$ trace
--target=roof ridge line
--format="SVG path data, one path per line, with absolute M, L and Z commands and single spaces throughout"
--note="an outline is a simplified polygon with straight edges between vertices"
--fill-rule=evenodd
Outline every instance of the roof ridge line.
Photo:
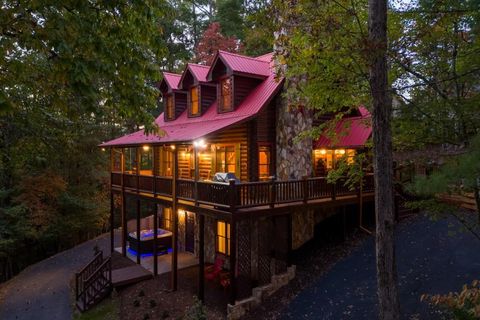
M 187 65 L 191 65 L 205 68 L 210 68 L 210 66 L 203 65 L 195 63 L 189 63 L 191 62 L 187 63 Z
M 265 63 L 269 64 L 269 62 L 257 59 L 258 58 L 243 55 L 222 50 L 217 50 L 221 53 L 224 53 L 230 55 L 237 56 L 239 57 L 248 59 L 263 63 Z

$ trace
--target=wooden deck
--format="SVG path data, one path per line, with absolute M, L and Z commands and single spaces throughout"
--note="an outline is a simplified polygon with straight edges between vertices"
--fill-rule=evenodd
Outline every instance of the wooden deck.
M 152 273 L 151 273 L 140 265 L 133 265 L 131 266 L 125 267 L 118 269 L 112 271 L 112 283 L 115 288 L 140 282 L 140 281 L 152 279 L 153 277 Z
M 325 177 L 306 178 L 298 180 L 278 181 L 274 180 L 258 182 L 246 182 L 236 183 L 232 180 L 228 184 L 168 178 L 155 176 L 145 176 L 116 173 L 112 172 L 112 191 L 133 194 L 147 198 L 152 198 L 160 201 L 180 203 L 188 209 L 207 210 L 212 213 L 222 215 L 236 213 L 238 217 L 243 214 L 277 212 L 284 211 L 289 208 L 302 206 L 307 207 L 335 205 L 360 202 L 364 200 L 370 201 L 373 196 L 374 190 L 373 175 L 369 174 L 365 176 L 361 187 L 350 189 L 345 184 L 345 178 L 340 178 L 336 183 L 329 183 Z

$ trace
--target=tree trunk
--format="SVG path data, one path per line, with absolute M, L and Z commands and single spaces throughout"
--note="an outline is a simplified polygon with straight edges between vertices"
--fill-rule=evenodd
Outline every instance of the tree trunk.
M 369 0 L 369 44 L 372 51 L 370 65 L 370 85 L 372 97 L 373 113 L 374 168 L 375 184 L 376 240 L 377 291 L 379 303 L 379 319 L 399 319 L 399 304 L 397 288 L 397 275 L 396 271 L 394 235 L 395 224 L 394 203 L 392 146 L 390 121 L 392 110 L 391 98 L 388 89 L 387 61 L 386 57 L 387 47 L 387 0 Z

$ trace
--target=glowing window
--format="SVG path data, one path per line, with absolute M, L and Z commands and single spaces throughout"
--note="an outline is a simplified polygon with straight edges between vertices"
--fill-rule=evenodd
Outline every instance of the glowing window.
M 221 254 L 229 255 L 230 253 L 230 224 L 220 220 L 218 221 L 217 222 L 217 243 L 216 248 L 218 253 L 223 253 Z
M 171 95 L 166 95 L 166 105 L 165 107 L 166 111 L 167 119 L 174 119 L 174 101 L 172 93 Z
M 223 172 L 236 173 L 236 154 L 234 146 L 218 146 L 216 149 L 216 172 Z
M 221 88 L 220 93 L 221 93 L 220 106 L 220 110 L 223 111 L 230 111 L 232 108 L 232 82 L 231 78 L 224 78 L 226 79 L 221 80 L 220 84 Z
M 167 230 L 172 231 L 173 221 L 173 212 L 171 208 L 164 208 L 163 211 L 161 228 Z
M 124 156 L 125 166 L 124 171 L 127 173 L 136 173 L 137 168 L 136 153 L 136 148 L 125 148 L 124 151 Z
M 199 88 L 197 85 L 196 87 L 192 87 L 190 90 L 190 109 L 191 115 L 198 115 L 200 111 L 199 104 Z
M 259 176 L 260 180 L 267 180 L 270 175 L 270 157 L 271 159 L 270 147 L 266 146 L 262 146 L 260 147 L 259 148 L 259 157 L 258 161 L 259 161 L 258 165 L 259 169 Z
M 173 152 L 169 146 L 161 148 L 160 157 L 160 176 L 168 176 L 168 177 L 173 175 Z
M 143 146 L 140 150 L 140 174 L 143 175 L 153 175 L 153 148 L 149 146 Z

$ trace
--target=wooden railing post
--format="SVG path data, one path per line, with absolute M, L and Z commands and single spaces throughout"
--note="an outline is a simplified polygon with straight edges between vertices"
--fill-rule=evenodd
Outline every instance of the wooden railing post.
M 270 177 L 269 192 L 269 203 L 270 208 L 274 208 L 275 203 L 276 199 L 276 194 L 275 181 L 275 177 L 271 176 L 273 177 Z
M 303 190 L 303 203 L 307 204 L 309 194 L 308 185 L 308 177 L 306 176 L 304 176 L 302 180 Z
M 237 203 L 237 195 L 236 180 L 234 179 L 230 179 L 229 182 L 229 200 L 230 210 L 232 213 L 233 214 L 235 212 Z

